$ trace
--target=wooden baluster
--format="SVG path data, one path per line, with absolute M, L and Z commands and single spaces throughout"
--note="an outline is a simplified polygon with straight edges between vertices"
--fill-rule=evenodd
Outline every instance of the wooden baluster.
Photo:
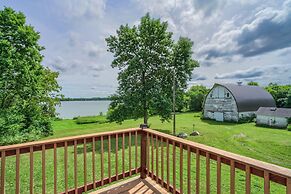
M 147 144 L 148 140 L 147 138 L 148 136 L 148 132 L 146 136 L 145 131 L 146 130 L 142 130 L 141 137 L 140 154 L 141 152 L 140 157 L 141 157 L 140 162 L 141 170 L 140 177 L 141 179 L 145 179 L 147 175 L 148 171 L 147 161 L 148 161 L 147 155 L 148 151 L 148 142 Z
M 33 166 L 34 161 L 33 154 L 33 146 L 31 146 L 30 149 L 30 194 L 33 194 L 34 191 L 33 186 L 34 185 L 33 182 L 34 168 L 34 164 Z
M 161 182 L 163 188 L 164 186 L 164 146 L 163 137 L 161 137 Z
M 169 153 L 170 155 L 169 150 L 169 139 L 167 139 L 166 142 L 167 146 L 166 153 L 167 167 L 166 165 L 167 171 L 167 190 L 170 191 L 170 186 L 169 188 L 170 183 L 170 179 L 169 178 L 170 174 L 169 165 Z
M 287 178 L 286 192 L 286 194 L 291 194 L 291 178 Z
M 210 194 L 210 156 L 208 152 L 206 152 L 206 193 L 209 194 Z
M 245 168 L 246 172 L 246 181 L 245 185 L 246 189 L 246 194 L 250 194 L 251 192 L 251 173 L 250 166 L 248 165 L 246 165 L 246 170 Z
M 43 143 L 42 148 L 42 193 L 45 194 L 46 192 L 46 169 L 45 154 L 45 146 Z
M 176 192 L 176 148 L 174 140 L 173 142 L 173 193 L 175 194 Z
M 20 169 L 20 150 L 18 149 L 16 149 L 16 183 L 15 187 L 16 187 L 15 193 L 18 194 L 20 193 L 20 180 L 19 182 L 20 175 L 20 171 L 19 173 Z
M 191 150 L 190 146 L 187 146 L 187 193 L 190 194 L 191 194 Z
M 108 139 L 108 171 L 109 183 L 111 183 L 111 137 L 109 134 Z
M 200 151 L 197 147 L 196 149 L 196 194 L 199 194 L 200 192 Z
M 64 147 L 64 168 L 65 184 L 65 193 L 67 194 L 68 192 L 68 155 L 67 150 L 68 144 L 67 146 L 67 142 L 66 140 Z
M 122 137 L 122 177 L 125 178 L 125 135 L 123 132 Z
M 95 156 L 96 158 L 95 151 L 96 145 L 95 141 L 95 137 L 93 137 L 92 140 L 92 169 L 93 185 L 93 189 L 97 188 L 96 187 L 96 179 L 95 170 L 96 172 L 95 167 Z
M 230 168 L 231 166 L 230 179 L 230 192 L 231 194 L 235 194 L 235 161 L 233 160 L 231 160 L 231 164 Z
M 104 138 L 105 137 L 101 136 L 101 186 L 105 185 L 104 184 Z
M 221 194 L 221 157 L 219 156 L 217 156 L 217 194 Z
M 180 193 L 183 193 L 183 146 L 181 142 L 180 145 Z
M 149 133 L 147 133 L 147 141 L 146 139 L 147 143 L 147 150 L 146 148 L 147 156 L 146 164 L 147 170 L 147 176 L 149 176 L 149 168 L 150 170 L 149 166 L 150 162 L 149 164 L 150 157 L 149 153 L 150 147 L 150 142 Z
M 153 134 L 151 134 L 151 177 L 153 180 L 154 176 L 153 177 L 154 174 L 154 143 Z
M 78 192 L 78 175 L 77 171 L 78 173 L 77 168 L 77 140 L 74 140 L 74 180 L 75 194 L 79 193 Z
M 129 132 L 128 142 L 129 150 L 129 176 L 133 175 L 132 174 L 131 169 L 131 132 Z
M 116 181 L 118 181 L 118 142 L 119 144 L 118 139 L 118 135 L 117 133 L 115 139 L 116 137 L 115 155 L 115 167 Z
M 270 194 L 270 182 L 269 177 L 270 179 L 269 174 L 269 173 L 270 172 L 264 171 L 264 194 Z
M 138 167 L 138 135 L 136 130 L 135 133 L 135 172 L 137 175 L 138 171 L 138 169 L 137 171 Z
M 57 194 L 57 145 L 55 142 L 54 147 L 54 154 L 53 152 L 54 158 L 54 194 Z
M 84 140 L 83 150 L 84 168 L 84 191 L 87 192 L 87 157 L 86 159 L 87 154 L 87 150 L 86 137 Z
M 158 184 L 159 176 L 159 159 L 158 155 L 159 149 L 159 145 L 158 136 L 156 136 L 156 181 Z
M 1 151 L 1 189 L 0 187 L 1 191 L 1 194 L 4 194 L 5 192 L 5 166 L 6 158 L 5 153 L 6 155 L 5 151 Z

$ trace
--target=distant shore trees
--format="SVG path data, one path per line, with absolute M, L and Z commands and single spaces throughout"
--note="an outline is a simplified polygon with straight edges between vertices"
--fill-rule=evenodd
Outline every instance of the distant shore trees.
M 41 36 L 36 32 L 32 26 L 26 24 L 26 19 L 23 13 L 17 12 L 10 8 L 5 8 L 0 11 L 0 145 L 22 142 L 35 139 L 52 134 L 51 118 L 55 116 L 55 106 L 58 102 L 60 88 L 57 82 L 58 73 L 54 72 L 47 68 L 41 65 L 43 58 L 41 51 L 45 49 L 38 42 Z
M 113 53 L 114 59 L 111 67 L 119 69 L 118 79 L 119 85 L 116 95 L 112 97 L 112 102 L 108 114 L 108 118 L 112 121 L 121 122 L 128 118 L 138 118 L 143 117 L 145 125 L 150 115 L 159 115 L 162 121 L 170 119 L 172 110 L 172 97 L 173 79 L 175 76 L 175 86 L 177 95 L 182 95 L 187 86 L 187 81 L 189 80 L 194 68 L 198 66 L 198 62 L 192 59 L 192 48 L 193 44 L 190 39 L 182 37 L 175 43 L 172 37 L 172 33 L 168 31 L 168 24 L 157 19 L 152 18 L 147 13 L 141 20 L 139 25 L 131 27 L 128 25 L 123 25 L 117 30 L 117 34 L 106 38 L 109 52 Z

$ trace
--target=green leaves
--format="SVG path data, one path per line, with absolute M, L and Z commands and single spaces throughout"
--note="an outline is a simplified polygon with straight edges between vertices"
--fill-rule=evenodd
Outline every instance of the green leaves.
M 25 141 L 51 134 L 52 130 L 50 123 L 51 117 L 55 116 L 55 106 L 58 102 L 60 88 L 56 80 L 58 74 L 41 65 L 43 57 L 40 53 L 44 48 L 38 44 L 40 36 L 38 32 L 34 31 L 33 27 L 25 24 L 25 17 L 22 13 L 18 13 L 10 8 L 6 8 L 0 11 L 0 92 L 0 140 L 0 144 L 15 143 L 19 141 Z
M 183 93 L 177 91 L 182 91 L 186 88 L 187 80 L 189 79 L 193 69 L 198 66 L 198 63 L 192 59 L 192 43 L 190 39 L 186 38 L 180 38 L 176 44 L 172 38 L 172 33 L 167 31 L 168 24 L 157 19 L 152 18 L 147 13 L 141 20 L 138 26 L 129 27 L 128 25 L 120 26 L 115 36 L 111 36 L 106 39 L 109 52 L 113 53 L 114 59 L 111 66 L 120 70 L 118 77 L 119 85 L 116 96 L 113 97 L 108 117 L 112 121 L 122 122 L 124 119 L 144 117 L 144 122 L 147 123 L 148 115 L 156 114 L 161 116 L 162 121 L 170 119 L 171 114 L 172 96 L 173 78 L 175 75 L 176 83 L 177 93 Z
M 275 100 L 277 107 L 291 107 L 289 99 L 290 97 L 291 85 L 280 85 L 272 83 L 270 83 L 265 89 L 272 95 Z

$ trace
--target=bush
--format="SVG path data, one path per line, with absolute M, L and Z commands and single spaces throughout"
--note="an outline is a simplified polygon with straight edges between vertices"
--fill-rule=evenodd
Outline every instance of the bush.
M 108 121 L 106 117 L 107 116 L 87 116 L 85 117 L 77 117 L 76 119 L 76 123 L 79 124 L 84 124 L 97 123 L 101 124 L 103 123 L 107 123 Z

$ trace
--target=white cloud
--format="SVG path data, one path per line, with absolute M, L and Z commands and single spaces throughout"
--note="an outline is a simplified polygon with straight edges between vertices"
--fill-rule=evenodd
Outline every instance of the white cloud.
M 225 57 L 237 55 L 240 55 L 244 57 L 251 57 L 284 48 L 291 47 L 291 0 L 286 0 L 280 9 L 276 9 L 272 7 L 268 7 L 260 10 L 250 17 L 251 21 L 242 25 L 237 24 L 237 18 L 235 17 L 222 23 L 220 30 L 213 35 L 211 39 L 200 48 L 198 53 L 207 60 L 214 58 Z
M 103 16 L 105 11 L 106 5 L 106 0 L 55 0 L 54 2 L 59 8 L 61 14 L 65 17 L 69 19 L 75 19 L 83 17 L 90 18 L 99 18 Z

